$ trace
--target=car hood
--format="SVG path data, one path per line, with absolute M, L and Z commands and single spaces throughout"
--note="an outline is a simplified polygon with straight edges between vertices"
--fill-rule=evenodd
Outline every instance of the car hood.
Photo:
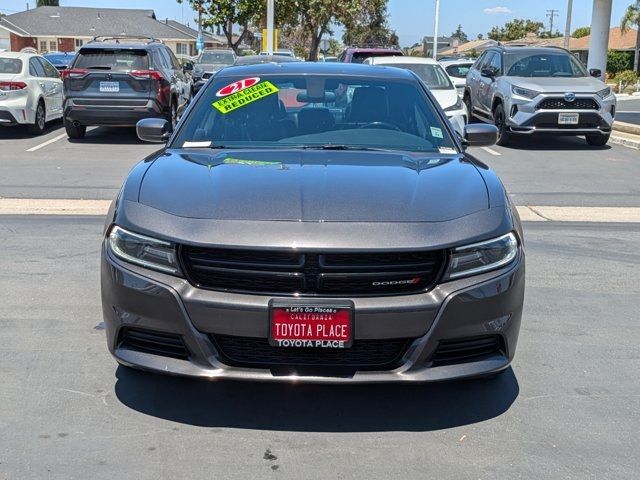
M 458 91 L 455 88 L 451 89 L 434 89 L 430 91 L 434 96 L 440 105 L 443 109 L 447 108 L 455 104 L 458 100 Z
M 438 222 L 462 217 L 489 208 L 489 201 L 486 184 L 476 167 L 461 155 L 443 154 L 406 154 L 390 152 L 271 150 L 205 151 L 194 149 L 169 149 L 158 155 L 147 170 L 139 188 L 138 203 L 181 217 L 222 220 L 275 220 L 303 222 Z
M 539 77 L 535 78 L 525 77 L 509 77 L 509 82 L 514 85 L 543 93 L 563 93 L 567 92 L 580 93 L 595 93 L 607 87 L 602 81 L 593 77 L 566 78 L 554 77 Z

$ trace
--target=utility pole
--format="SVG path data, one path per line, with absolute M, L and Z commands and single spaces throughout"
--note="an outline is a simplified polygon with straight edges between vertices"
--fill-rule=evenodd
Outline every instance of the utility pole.
M 547 11 L 547 17 L 550 18 L 550 28 L 549 33 L 552 34 L 553 34 L 553 27 L 554 17 L 558 16 L 558 10 L 552 9 L 548 10 Z
M 434 26 L 433 49 L 433 59 L 437 61 L 438 40 L 439 18 L 440 0 L 435 0 L 435 11 Z
M 640 25 L 635 25 L 638 27 L 636 39 L 636 43 L 634 55 L 634 71 L 638 72 L 639 71 L 640 61 Z M 636 6 L 640 11 L 640 0 L 636 0 Z
M 196 42 L 196 48 L 199 54 L 201 53 L 204 48 L 204 43 L 202 27 L 202 15 L 203 11 L 202 0 L 198 3 L 198 36 Z
M 266 46 L 268 55 L 273 55 L 274 45 L 274 0 L 267 0 L 267 27 L 266 31 L 267 35 L 267 41 Z
M 568 0 L 567 11 L 564 38 L 564 48 L 569 50 L 570 42 L 571 27 L 572 13 L 572 6 L 573 0 Z

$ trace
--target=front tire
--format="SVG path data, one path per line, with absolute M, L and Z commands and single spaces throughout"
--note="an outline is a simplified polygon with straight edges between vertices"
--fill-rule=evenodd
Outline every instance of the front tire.
M 463 102 L 465 105 L 467 109 L 468 113 L 468 122 L 466 123 L 471 123 L 474 121 L 475 117 L 473 114 L 473 109 L 470 94 L 466 91 L 463 97 Z
M 508 129 L 506 122 L 506 117 L 503 106 L 500 102 L 496 106 L 493 113 L 494 123 L 498 130 L 498 138 L 496 144 L 502 146 L 508 145 L 511 139 L 511 135 Z
M 35 119 L 34 123 L 27 126 L 28 133 L 32 135 L 41 135 L 44 133 L 46 122 L 46 113 L 44 104 L 42 100 L 40 100 L 37 105 Z
M 602 146 L 606 145 L 610 138 L 610 134 L 590 134 L 585 136 L 586 142 L 591 146 Z
M 84 138 L 86 131 L 86 126 L 75 123 L 66 118 L 64 120 L 64 126 L 67 134 L 70 139 L 80 139 Z
M 170 131 L 173 132 L 178 122 L 177 104 L 175 100 L 172 100 L 170 108 L 166 118 L 169 123 L 170 127 Z

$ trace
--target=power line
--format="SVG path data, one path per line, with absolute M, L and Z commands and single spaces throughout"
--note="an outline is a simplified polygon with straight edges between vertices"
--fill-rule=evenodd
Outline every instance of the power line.
M 550 27 L 549 31 L 552 35 L 553 33 L 553 26 L 554 18 L 558 16 L 559 14 L 559 10 L 553 9 L 549 9 L 551 10 L 547 10 L 547 14 L 546 15 L 550 20 Z

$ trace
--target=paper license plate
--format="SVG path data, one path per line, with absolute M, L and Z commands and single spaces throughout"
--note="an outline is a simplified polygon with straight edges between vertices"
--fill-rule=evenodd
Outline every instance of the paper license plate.
M 575 113 L 560 113 L 558 117 L 558 124 L 561 125 L 575 125 L 579 123 L 579 114 Z
M 119 92 L 119 82 L 106 81 L 102 81 L 101 80 L 99 90 L 100 88 L 100 92 Z
M 348 306 L 336 306 L 307 304 L 293 305 L 279 305 L 271 307 L 269 341 L 270 345 L 278 347 L 315 348 L 349 348 L 353 342 L 353 309 Z

